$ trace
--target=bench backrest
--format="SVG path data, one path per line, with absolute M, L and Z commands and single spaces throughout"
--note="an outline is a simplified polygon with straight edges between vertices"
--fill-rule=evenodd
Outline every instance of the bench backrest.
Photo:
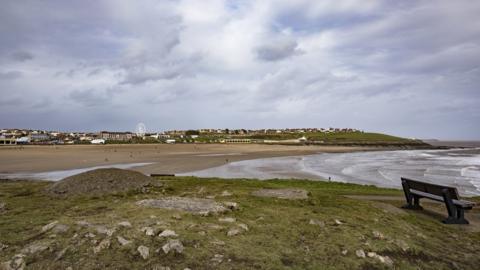
M 457 200 L 459 199 L 459 195 L 457 189 L 453 187 L 444 186 L 440 185 L 423 182 L 415 180 L 408 179 L 402 177 L 401 180 L 406 182 L 409 188 L 412 189 L 417 190 L 436 195 L 441 196 L 443 195 L 443 191 L 445 188 L 449 194 L 450 192 L 450 195 L 451 199 L 455 199 Z

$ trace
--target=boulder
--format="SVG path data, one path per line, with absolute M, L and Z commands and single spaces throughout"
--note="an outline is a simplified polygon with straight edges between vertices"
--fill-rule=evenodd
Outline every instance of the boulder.
M 170 239 L 162 248 L 162 249 L 166 255 L 167 254 L 171 251 L 173 251 L 177 253 L 183 253 L 184 249 L 184 247 L 180 240 L 176 239 Z
M 93 248 L 94 254 L 96 254 L 100 252 L 105 249 L 109 248 L 111 244 L 110 240 L 109 239 L 105 239 L 101 241 L 98 245 Z
M 138 247 L 137 250 L 142 258 L 145 260 L 148 259 L 149 255 L 149 248 L 145 246 L 142 245 Z
M 229 210 L 219 203 L 213 200 L 209 199 L 196 198 L 180 197 L 166 197 L 168 198 L 154 199 L 149 199 L 138 201 L 136 204 L 140 206 L 154 208 L 159 208 L 173 210 L 180 210 L 203 215 L 212 213 L 214 214 L 223 213 Z
M 44 233 L 54 228 L 58 223 L 58 221 L 54 221 L 48 224 L 43 226 L 41 230 L 42 233 Z
M 296 189 L 288 188 L 286 189 L 263 189 L 257 190 L 252 193 L 253 196 L 262 197 L 270 197 L 284 199 L 308 199 L 308 191 L 307 191 L 303 189 Z
M 126 239 L 121 236 L 117 236 L 117 239 L 119 243 L 123 246 L 128 245 L 133 242 L 131 241 Z
M 174 232 L 176 231 L 170 230 L 166 229 L 168 230 L 164 230 L 161 234 L 160 232 L 159 237 L 175 237 L 179 236 Z
M 131 223 L 128 221 L 123 221 L 118 223 L 119 226 L 128 228 L 132 227 Z
M 221 222 L 228 223 L 232 223 L 236 222 L 236 219 L 231 217 L 226 217 L 224 218 L 219 218 L 218 221 Z
M 360 249 L 358 250 L 356 250 L 355 253 L 357 257 L 361 258 L 365 258 L 366 256 L 365 252 L 363 251 L 365 250 Z

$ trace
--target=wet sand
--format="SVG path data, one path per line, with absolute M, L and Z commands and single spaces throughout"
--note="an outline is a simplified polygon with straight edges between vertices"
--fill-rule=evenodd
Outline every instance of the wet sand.
M 147 174 L 154 173 L 181 173 L 205 169 L 222 165 L 229 162 L 261 158 L 285 156 L 306 155 L 320 153 L 334 153 L 372 150 L 376 148 L 358 147 L 326 146 L 296 146 L 274 145 L 242 144 L 174 144 L 170 145 L 162 144 L 130 145 L 86 145 L 52 146 L 12 146 L 0 147 L 0 173 L 43 172 L 84 168 L 96 166 L 131 163 L 153 163 L 134 169 Z

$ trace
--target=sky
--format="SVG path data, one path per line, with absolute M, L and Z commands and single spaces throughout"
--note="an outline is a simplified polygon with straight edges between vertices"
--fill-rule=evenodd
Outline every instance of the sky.
M 403 1 L 303 0 L 231 0 L 140 0 L 136 1 L 110 0 L 1 0 L 0 5 L 0 128 L 25 128 L 70 131 L 97 131 L 104 130 L 133 131 L 139 122 L 145 123 L 148 131 L 207 128 L 246 128 L 345 127 L 415 138 L 461 139 L 465 140 L 480 139 L 480 0 L 407 0 Z

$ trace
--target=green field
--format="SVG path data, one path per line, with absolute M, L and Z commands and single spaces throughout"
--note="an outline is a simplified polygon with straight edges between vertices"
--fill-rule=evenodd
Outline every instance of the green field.
M 0 262 L 6 262 L 17 254 L 25 254 L 24 260 L 28 269 L 136 269 L 158 269 L 162 266 L 172 269 L 413 269 L 479 269 L 480 232 L 473 226 L 445 225 L 440 222 L 442 215 L 421 211 L 405 211 L 399 208 L 403 203 L 400 191 L 359 185 L 295 180 L 274 180 L 268 181 L 183 178 L 157 178 L 165 186 L 150 189 L 148 193 L 117 194 L 100 197 L 81 197 L 65 199 L 54 199 L 47 196 L 43 191 L 49 182 L 0 181 L 0 202 L 7 204 L 0 212 L 0 243 L 8 247 L 0 251 Z M 204 216 L 173 210 L 142 208 L 134 203 L 139 200 L 150 198 L 164 198 L 170 196 L 213 198 L 218 202 L 237 202 L 240 209 L 223 214 Z M 153 228 L 157 233 L 165 229 L 175 230 L 185 250 L 178 254 L 165 254 L 161 249 L 167 240 L 157 236 L 148 236 L 140 229 L 146 226 Z M 298 188 L 308 190 L 308 199 L 292 200 L 251 196 L 252 192 L 262 188 L 274 189 L 283 188 Z M 381 202 L 347 198 L 342 195 L 367 195 L 400 196 L 400 200 L 390 200 Z M 53 221 L 68 226 L 66 230 L 48 230 L 42 233 L 41 227 Z M 148 247 L 151 253 L 147 259 L 141 258 L 136 248 L 141 245 Z M 248 231 L 243 229 L 236 236 L 226 236 L 231 228 L 238 228 L 239 224 L 248 225 Z M 97 253 L 93 251 L 106 238 L 111 244 Z M 429 209 L 443 211 L 444 205 L 426 204 Z M 122 247 L 117 240 L 119 235 L 132 243 Z M 33 244 L 42 247 L 30 253 L 23 249 Z M 219 218 L 231 217 L 237 220 L 232 223 L 219 222 Z M 101 227 L 115 229 L 112 235 L 100 231 Z M 117 224 L 122 221 L 129 221 L 133 227 L 122 227 Z M 361 259 L 355 253 L 361 249 L 368 255 Z M 392 265 L 380 261 L 379 256 L 389 259 Z M 232 196 L 220 196 L 227 190 Z M 92 226 L 78 225 L 86 222 Z M 478 202 L 480 198 L 472 198 Z

